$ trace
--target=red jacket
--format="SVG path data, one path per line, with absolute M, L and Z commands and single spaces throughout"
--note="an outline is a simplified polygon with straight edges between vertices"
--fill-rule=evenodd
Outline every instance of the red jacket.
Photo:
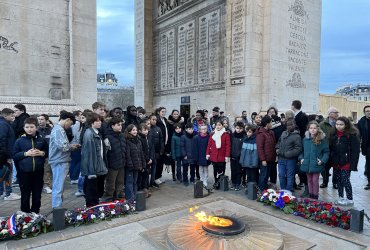
M 210 155 L 210 161 L 213 162 L 225 162 L 225 158 L 230 156 L 231 145 L 230 136 L 228 132 L 226 132 L 222 134 L 221 139 L 221 148 L 217 149 L 216 144 L 212 137 L 214 133 L 211 133 L 208 143 L 206 154 L 206 155 Z
M 257 146 L 257 150 L 260 162 L 261 161 L 275 161 L 276 159 L 276 150 L 275 148 L 276 142 L 274 134 L 272 130 L 267 130 L 263 127 L 260 127 L 257 131 L 256 142 Z

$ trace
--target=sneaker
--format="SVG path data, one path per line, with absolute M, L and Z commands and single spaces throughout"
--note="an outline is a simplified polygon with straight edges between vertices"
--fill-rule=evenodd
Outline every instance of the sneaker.
M 21 199 L 21 196 L 17 194 L 13 193 L 12 192 L 9 196 L 5 196 L 4 199 L 4 200 L 9 201 L 17 200 Z
M 234 190 L 236 191 L 240 191 L 240 186 L 236 186 Z
M 156 179 L 155 182 L 157 185 L 161 184 L 163 182 L 159 179 Z
M 165 183 L 165 180 L 163 179 L 158 179 L 162 182 L 160 183 Z
M 71 186 L 73 184 L 78 184 L 78 180 L 71 180 L 70 182 Z
M 236 189 L 235 188 L 232 184 L 229 189 L 232 190 Z
M 364 190 L 370 190 L 370 184 L 367 184 L 364 188 Z
M 52 193 L 52 189 L 50 187 L 46 187 L 45 186 L 44 191 L 48 194 Z
M 154 183 L 151 184 L 151 187 L 155 188 L 159 188 L 159 185 L 158 184 L 154 182 Z
M 80 196 L 84 196 L 85 195 L 83 191 L 77 191 L 75 194 L 75 196 L 80 197 Z
M 333 184 L 333 188 L 336 189 L 338 189 L 338 184 Z
M 347 203 L 345 199 L 346 198 L 340 197 L 335 203 L 335 204 L 345 206 Z
M 347 205 L 351 206 L 355 204 L 354 203 L 353 200 L 351 200 L 347 199 Z
M 0 194 L 0 200 L 4 199 L 4 198 L 6 195 L 4 192 L 1 196 Z
M 19 182 L 17 178 L 16 180 L 12 182 L 12 186 L 14 187 L 19 186 Z

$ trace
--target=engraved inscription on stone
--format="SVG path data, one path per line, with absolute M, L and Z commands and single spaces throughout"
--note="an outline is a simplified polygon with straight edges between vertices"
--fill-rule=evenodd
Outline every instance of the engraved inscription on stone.
M 199 18 L 199 28 L 198 49 L 199 47 L 198 56 L 198 84 L 204 84 L 216 82 L 219 80 L 219 57 L 220 35 L 220 9 L 218 9 L 200 17 Z
M 143 75 L 144 75 L 143 68 L 143 61 L 144 55 L 143 46 L 144 36 L 143 32 L 138 32 L 135 34 L 136 46 L 135 50 L 136 54 L 136 81 L 138 82 L 142 82 L 144 78 Z M 136 3 L 136 11 L 135 9 L 136 14 L 136 18 L 135 22 L 136 28 L 137 30 L 141 30 L 142 27 L 143 29 L 144 23 L 144 15 L 143 11 L 144 7 L 143 5 L 143 1 L 140 1 Z
M 245 57 L 244 59 L 245 51 L 245 0 L 237 0 L 232 4 L 231 25 L 231 68 L 230 66 L 231 72 L 230 71 L 231 77 L 237 76 L 244 75 L 245 71 Z
M 160 34 L 160 81 L 162 90 L 174 88 L 175 76 L 175 30 L 171 29 L 165 32 L 161 33 Z
M 301 76 L 306 72 L 307 60 L 310 59 L 310 55 L 308 49 L 307 41 L 306 37 L 308 33 L 308 22 L 309 20 L 308 15 L 301 0 L 295 0 L 293 4 L 289 7 L 288 11 L 289 15 L 289 24 L 288 28 L 289 32 L 288 43 L 286 49 L 288 57 L 288 65 L 289 69 L 292 73 L 292 78 L 288 80 L 286 86 L 297 88 L 304 88 L 306 87 L 301 78 Z
M 175 83 L 175 88 L 181 87 L 190 86 L 194 85 L 195 55 L 195 21 L 193 20 L 189 22 L 179 26 L 178 28 L 177 49 L 177 79 Z

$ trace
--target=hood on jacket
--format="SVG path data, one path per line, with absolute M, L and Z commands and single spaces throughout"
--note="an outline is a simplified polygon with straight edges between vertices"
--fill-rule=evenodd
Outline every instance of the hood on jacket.
M 308 132 L 310 131 L 306 131 L 305 134 L 305 138 L 310 139 L 311 137 L 310 133 Z M 322 140 L 326 138 L 326 137 L 325 133 L 321 131 L 321 136 L 320 140 Z
M 297 130 L 292 131 L 294 132 L 289 132 L 285 130 L 282 134 L 281 137 L 284 138 L 288 137 L 289 135 L 296 134 L 300 135 L 299 131 Z

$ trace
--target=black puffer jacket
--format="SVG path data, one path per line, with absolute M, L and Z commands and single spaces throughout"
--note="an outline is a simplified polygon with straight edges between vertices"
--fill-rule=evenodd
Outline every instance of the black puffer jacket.
M 153 142 L 154 146 L 154 151 L 157 159 L 158 159 L 161 153 L 164 152 L 164 146 L 163 135 L 161 129 L 157 126 L 151 126 L 150 129 L 149 136 Z
M 331 162 L 333 166 L 337 165 L 342 166 L 346 165 L 348 162 L 350 165 L 350 171 L 357 171 L 357 167 L 359 158 L 360 150 L 360 143 L 357 134 L 349 134 L 349 135 L 345 133 L 344 135 L 339 137 L 337 133 L 332 133 L 329 140 L 330 140 L 329 149 L 330 147 L 330 156 Z
M 123 134 L 119 132 L 114 132 L 112 128 L 108 128 L 106 137 L 109 141 L 111 146 L 111 150 L 108 150 L 107 154 L 108 168 L 111 169 L 116 170 L 124 168 L 126 164 L 126 143 Z
M 142 144 L 144 154 L 146 162 L 149 162 L 150 159 L 153 160 L 155 159 L 154 145 L 153 141 L 151 137 L 140 134 L 139 137 Z
M 241 151 L 244 139 L 245 139 L 245 135 L 244 131 L 241 133 L 237 133 L 235 132 L 231 134 L 231 158 L 237 160 L 239 160 L 240 159 Z
M 146 163 L 144 154 L 142 144 L 139 138 L 137 137 L 133 137 L 129 136 L 131 137 L 126 139 L 126 170 L 129 171 L 137 171 L 142 169 L 146 167 Z

